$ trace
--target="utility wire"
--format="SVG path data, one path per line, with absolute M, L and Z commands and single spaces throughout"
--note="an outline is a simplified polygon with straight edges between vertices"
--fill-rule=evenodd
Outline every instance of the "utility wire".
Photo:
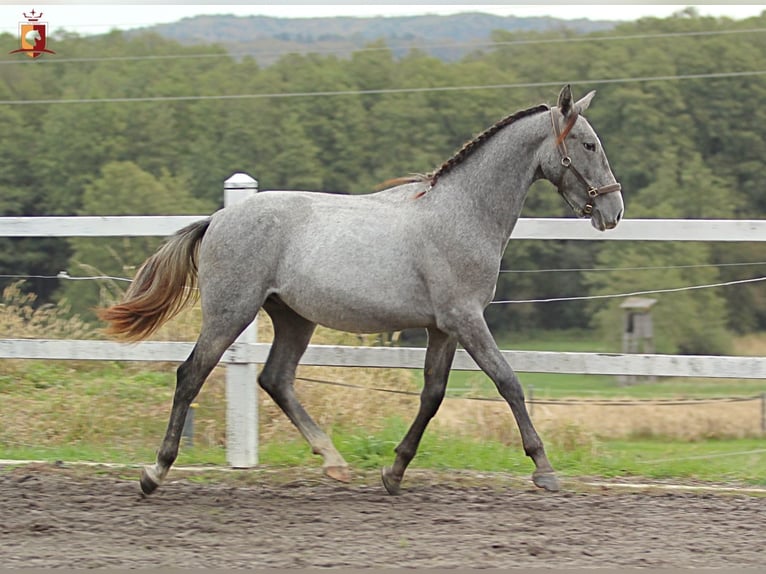
M 421 50 L 451 48 L 486 48 L 534 45 L 605 42 L 639 40 L 652 40 L 666 38 L 705 37 L 766 32 L 766 27 L 741 29 L 659 33 L 605 36 L 591 35 L 561 38 L 522 39 L 518 40 L 477 42 L 441 42 L 399 45 L 380 47 L 367 47 L 355 48 L 351 46 L 345 49 L 316 47 L 305 53 L 321 54 L 356 53 L 391 51 L 404 48 Z M 232 52 L 188 54 L 170 54 L 135 56 L 85 57 L 73 58 L 50 58 L 39 60 L 39 63 L 52 64 L 133 61 L 156 61 L 178 59 L 238 58 L 248 56 L 277 56 L 300 53 L 299 49 L 288 49 L 284 50 L 256 50 Z M 23 65 L 32 63 L 28 60 L 16 59 L 0 61 L 0 65 Z
M 0 105 L 34 105 L 67 104 L 120 103 L 227 100 L 266 99 L 277 99 L 307 97 L 353 96 L 395 94 L 469 91 L 482 90 L 531 88 L 559 86 L 570 83 L 601 85 L 643 82 L 703 79 L 746 78 L 766 75 L 766 70 L 672 75 L 586 80 L 569 80 L 550 82 L 530 82 L 503 84 L 411 88 L 391 88 L 367 90 L 349 90 L 302 92 L 268 93 L 215 95 L 165 96 L 93 98 L 21 100 L 0 100 Z

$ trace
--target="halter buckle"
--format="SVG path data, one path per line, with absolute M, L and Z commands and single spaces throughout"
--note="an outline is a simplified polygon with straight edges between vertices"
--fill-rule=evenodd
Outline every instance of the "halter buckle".
M 583 208 L 583 213 L 587 215 L 591 215 L 593 210 L 593 205 L 589 203 L 587 203 Z
M 599 192 L 597 188 L 591 187 L 587 190 L 587 192 L 589 197 L 594 198 L 599 196 Z

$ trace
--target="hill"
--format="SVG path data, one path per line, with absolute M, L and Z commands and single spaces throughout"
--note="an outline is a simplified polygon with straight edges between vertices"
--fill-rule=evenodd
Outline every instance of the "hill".
M 561 31 L 578 34 L 612 29 L 617 23 L 609 21 L 592 21 L 587 19 L 565 20 L 548 17 L 504 17 L 477 12 L 443 16 L 429 15 L 406 17 L 393 17 L 279 18 L 260 16 L 240 17 L 229 15 L 199 16 L 137 30 L 133 34 L 150 31 L 188 45 L 216 43 L 233 53 L 255 55 L 261 64 L 269 64 L 285 53 L 332 53 L 343 56 L 382 39 L 398 56 L 414 48 L 446 61 L 453 61 L 490 42 L 493 31 L 530 32 Z

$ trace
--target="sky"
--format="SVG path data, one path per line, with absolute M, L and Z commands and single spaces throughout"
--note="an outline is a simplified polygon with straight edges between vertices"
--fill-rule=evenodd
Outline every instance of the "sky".
M 585 5 L 570 3 L 528 5 L 501 3 L 482 5 L 448 4 L 422 4 L 414 2 L 405 5 L 395 4 L 303 4 L 282 2 L 278 5 L 245 3 L 220 5 L 196 4 L 154 4 L 146 1 L 129 3 L 105 4 L 94 2 L 82 2 L 75 4 L 53 2 L 21 4 L 8 4 L 0 0 L 0 32 L 17 32 L 19 23 L 25 20 L 21 12 L 43 11 L 42 21 L 48 24 L 49 34 L 55 34 L 59 28 L 84 35 L 103 33 L 115 28 L 126 29 L 176 21 L 199 14 L 261 15 L 278 17 L 401 16 L 424 14 L 450 14 L 473 11 L 484 12 L 504 16 L 551 16 L 564 19 L 580 18 L 618 20 L 633 20 L 643 17 L 667 17 L 690 4 L 622 4 L 618 2 Z M 701 15 L 724 16 L 738 19 L 759 15 L 766 7 L 761 4 L 716 5 L 700 4 L 694 5 Z

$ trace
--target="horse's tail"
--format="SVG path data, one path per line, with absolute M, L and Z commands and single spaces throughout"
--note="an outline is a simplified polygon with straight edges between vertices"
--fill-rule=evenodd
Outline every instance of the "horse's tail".
M 170 237 L 160 249 L 146 260 L 140 268 L 127 291 L 122 302 L 97 311 L 98 317 L 109 323 L 106 333 L 128 341 L 138 341 L 146 338 L 154 332 L 164 323 L 177 314 L 188 304 L 196 298 L 197 265 L 198 245 L 210 224 L 210 217 L 193 223 L 183 228 Z

